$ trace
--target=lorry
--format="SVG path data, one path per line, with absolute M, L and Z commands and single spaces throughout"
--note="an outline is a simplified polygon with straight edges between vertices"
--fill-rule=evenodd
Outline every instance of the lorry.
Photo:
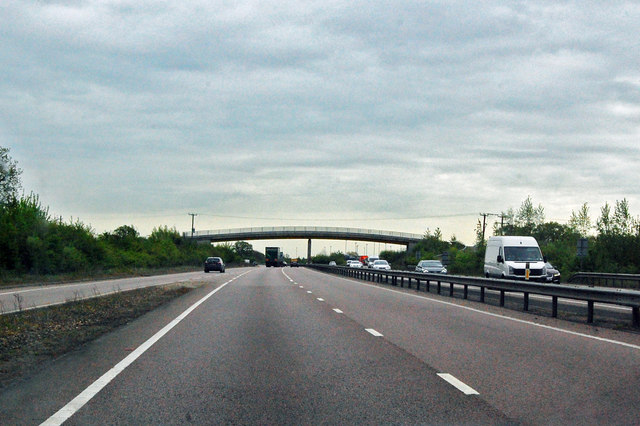
M 535 238 L 530 236 L 496 236 L 489 238 L 486 248 L 484 266 L 484 275 L 488 278 L 493 277 L 505 279 L 518 279 L 543 281 L 547 281 L 546 259 L 542 254 L 538 244 Z
M 284 262 L 284 257 L 282 252 L 279 247 L 265 247 L 265 263 L 267 267 L 275 266 L 273 267 L 279 267 L 283 266 Z

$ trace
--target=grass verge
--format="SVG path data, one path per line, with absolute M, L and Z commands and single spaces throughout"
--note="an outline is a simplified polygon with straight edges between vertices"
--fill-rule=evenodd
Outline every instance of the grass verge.
M 44 308 L 18 312 L 0 316 L 0 390 L 12 381 L 28 374 L 44 361 L 59 356 L 124 324 L 191 290 L 184 286 L 170 286 L 146 288 Z

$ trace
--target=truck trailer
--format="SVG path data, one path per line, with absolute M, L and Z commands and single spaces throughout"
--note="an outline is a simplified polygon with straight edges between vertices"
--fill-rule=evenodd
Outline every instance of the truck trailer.
M 265 265 L 268 267 L 279 267 L 283 266 L 284 260 L 283 254 L 279 247 L 265 247 Z

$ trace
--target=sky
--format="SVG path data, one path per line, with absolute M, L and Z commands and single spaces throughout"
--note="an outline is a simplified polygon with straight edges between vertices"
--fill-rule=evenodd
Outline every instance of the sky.
M 99 233 L 132 224 L 143 236 L 164 225 L 188 232 L 193 212 L 196 230 L 270 226 L 318 226 L 353 227 L 419 233 L 439 228 L 444 236 L 473 245 L 479 213 L 498 213 L 518 208 L 527 197 L 544 207 L 546 220 L 563 223 L 586 202 L 594 222 L 604 204 L 627 198 L 634 216 L 640 212 L 640 3 L 616 1 L 313 1 L 3 0 L 0 4 L 0 146 L 7 147 L 21 169 L 24 193 L 35 192 L 53 216 L 85 223 Z M 306 251 L 306 241 L 283 242 L 289 253 Z M 329 242 L 321 242 L 313 248 L 329 250 Z M 253 241 L 256 248 L 271 244 Z

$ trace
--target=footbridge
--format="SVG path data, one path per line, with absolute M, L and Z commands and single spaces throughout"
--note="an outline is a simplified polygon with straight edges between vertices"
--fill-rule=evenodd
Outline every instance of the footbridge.
M 330 227 L 290 226 L 282 227 L 261 227 L 226 229 L 199 231 L 191 233 L 187 232 L 183 233 L 184 238 L 213 242 L 282 239 L 308 239 L 308 259 L 311 259 L 311 239 L 347 240 L 364 241 L 404 245 L 408 248 L 421 240 L 424 236 L 417 234 L 356 228 Z

